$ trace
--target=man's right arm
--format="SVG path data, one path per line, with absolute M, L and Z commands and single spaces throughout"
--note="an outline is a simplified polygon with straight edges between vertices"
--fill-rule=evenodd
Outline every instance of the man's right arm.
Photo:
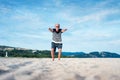
M 52 32 L 53 32 L 53 29 L 49 28 L 49 31 Z
M 67 31 L 67 29 L 62 29 L 62 33 L 63 32 Z

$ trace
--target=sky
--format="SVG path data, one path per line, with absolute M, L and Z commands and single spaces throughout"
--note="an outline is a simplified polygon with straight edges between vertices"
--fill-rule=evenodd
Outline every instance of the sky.
M 64 29 L 68 29 L 67 31 L 62 34 L 63 47 L 63 51 L 76 52 L 83 52 L 102 51 L 106 51 L 120 53 L 120 0 L 0 0 L 0 45 L 4 45 L 9 46 L 26 48 L 33 49 L 46 50 L 50 50 L 51 46 L 52 36 L 52 32 L 48 31 L 48 27 L 53 28 L 56 23 L 59 23 L 61 28 Z

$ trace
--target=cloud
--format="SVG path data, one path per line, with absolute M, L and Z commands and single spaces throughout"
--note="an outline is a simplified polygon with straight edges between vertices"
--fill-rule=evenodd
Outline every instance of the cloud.
M 102 10 L 104 11 L 99 11 L 99 12 L 88 15 L 84 16 L 77 21 L 79 23 L 93 20 L 94 21 L 98 22 L 101 21 L 107 16 L 113 13 L 113 11 L 111 10 Z
M 40 35 L 30 34 L 17 34 L 17 35 L 22 37 L 25 38 L 29 38 L 34 39 L 32 38 L 36 39 L 40 39 L 39 38 L 41 39 Z
M 16 31 L 15 35 L 23 38 L 30 39 L 36 39 L 45 40 L 49 40 L 50 39 L 50 35 L 47 34 L 49 34 L 48 30 L 47 32 L 34 33 L 33 34 L 29 33 L 17 33 Z
M 107 25 L 114 25 L 118 24 L 119 25 L 120 24 L 120 20 L 114 20 L 106 22 Z
M 85 22 L 90 21 L 100 22 L 101 21 L 109 15 L 111 15 L 115 13 L 118 13 L 118 10 L 100 10 L 102 11 L 94 12 L 91 14 L 86 15 L 82 16 L 73 16 L 72 13 L 74 11 L 62 11 L 56 15 L 58 16 L 69 22 L 76 23 L 81 23 Z
M 63 5 L 61 0 L 53 0 L 53 4 L 54 3 L 56 7 L 59 7 Z
M 117 39 L 109 41 L 110 44 L 113 45 L 117 45 L 119 48 L 120 44 L 120 39 Z
M 45 23 L 42 17 L 42 16 L 37 13 L 35 13 L 31 10 L 27 9 L 17 9 L 19 10 L 15 10 L 11 13 L 13 14 L 9 13 L 9 17 L 7 16 L 3 16 L 0 21 L 3 23 L 1 24 L 5 24 L 2 26 L 6 26 L 4 28 L 4 30 L 6 30 L 12 33 L 16 32 L 20 32 L 23 33 L 21 32 L 27 33 L 25 32 L 32 33 L 36 33 L 34 32 L 38 33 L 45 29 L 48 30 L 45 28 L 49 25 Z M 9 21 L 6 21 L 7 20 Z
M 0 6 L 0 12 L 4 14 L 8 13 L 10 10 L 10 9 L 6 7 Z
M 109 7 L 105 7 L 110 4 L 113 0 L 103 0 L 105 1 L 97 2 L 95 5 L 94 4 L 92 9 L 96 9 L 94 10 L 99 9 L 107 8 Z
M 42 20 L 42 17 L 39 15 L 27 9 L 19 9 L 21 10 L 16 10 L 12 16 L 11 17 L 13 20 L 20 21 L 28 22 L 30 24 L 41 24 Z

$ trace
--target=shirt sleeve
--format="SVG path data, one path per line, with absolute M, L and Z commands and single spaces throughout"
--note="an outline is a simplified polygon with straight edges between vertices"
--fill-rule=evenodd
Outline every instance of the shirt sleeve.
M 59 32 L 63 33 L 61 28 Z
M 53 33 L 54 32 L 57 30 L 53 29 Z

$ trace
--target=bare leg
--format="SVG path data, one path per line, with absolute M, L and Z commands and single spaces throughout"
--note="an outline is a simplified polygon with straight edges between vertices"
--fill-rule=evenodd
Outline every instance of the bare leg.
M 54 61 L 54 47 L 53 49 L 52 47 L 51 52 L 52 61 Z
M 58 49 L 58 60 L 60 60 L 62 49 Z

